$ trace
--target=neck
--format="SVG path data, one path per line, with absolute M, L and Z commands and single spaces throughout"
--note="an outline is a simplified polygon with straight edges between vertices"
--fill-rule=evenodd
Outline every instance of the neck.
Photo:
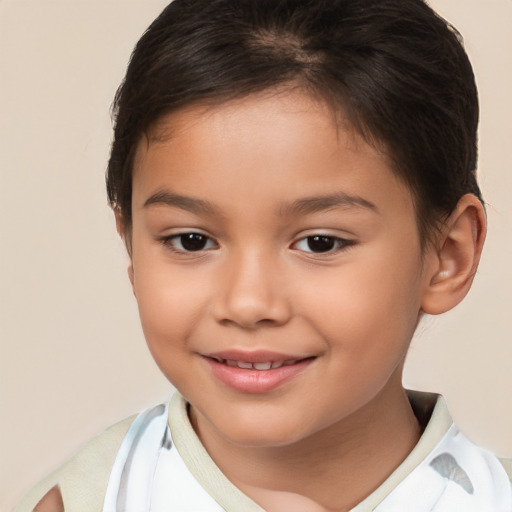
M 324 430 L 291 445 L 275 447 L 249 447 L 234 445 L 207 429 L 203 429 L 192 413 L 193 424 L 208 452 L 224 474 L 242 491 L 269 512 L 288 510 L 313 512 L 348 511 L 379 487 L 408 455 L 420 437 L 420 428 L 401 383 L 390 382 L 376 397 L 350 416 Z

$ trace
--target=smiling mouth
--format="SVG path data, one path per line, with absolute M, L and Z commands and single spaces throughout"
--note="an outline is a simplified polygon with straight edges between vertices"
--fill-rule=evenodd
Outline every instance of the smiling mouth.
M 232 390 L 246 394 L 258 394 L 271 392 L 279 388 L 288 382 L 296 378 L 305 371 L 316 358 L 316 356 L 308 356 L 296 354 L 280 354 L 276 352 L 262 350 L 253 352 L 233 350 L 202 355 L 208 363 L 215 379 Z
M 241 369 L 251 370 L 266 371 L 283 367 L 284 366 L 291 366 L 306 359 L 284 360 L 273 361 L 259 362 L 252 362 L 218 358 L 216 357 L 211 357 L 216 361 L 227 366 L 233 367 L 237 367 Z

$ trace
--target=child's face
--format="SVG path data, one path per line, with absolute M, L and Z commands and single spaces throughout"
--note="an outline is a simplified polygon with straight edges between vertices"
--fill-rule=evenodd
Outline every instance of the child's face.
M 418 320 L 426 281 L 412 197 L 407 188 L 395 178 L 384 156 L 356 135 L 336 125 L 327 107 L 296 92 L 251 97 L 207 111 L 195 107 L 164 119 L 157 130 L 158 140 L 141 142 L 136 156 L 133 187 L 132 280 L 148 345 L 162 371 L 192 405 L 192 415 L 197 427 L 239 445 L 277 446 L 305 439 L 401 392 L 401 367 Z

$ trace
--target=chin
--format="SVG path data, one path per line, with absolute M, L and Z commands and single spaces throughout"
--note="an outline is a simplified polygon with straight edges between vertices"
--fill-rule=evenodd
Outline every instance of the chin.
M 279 448 L 291 445 L 300 440 L 301 439 L 295 436 L 287 435 L 276 435 L 276 433 L 266 433 L 261 431 L 256 433 L 252 432 L 239 432 L 229 436 L 228 441 L 233 444 L 240 447 L 260 449 L 269 448 L 267 449 L 275 448 Z
M 257 421 L 237 422 L 233 421 L 229 426 L 220 433 L 228 442 L 241 447 L 250 448 L 273 448 L 284 447 L 296 443 L 309 436 L 308 433 L 299 431 L 296 424 L 295 425 L 285 422 L 263 422 Z

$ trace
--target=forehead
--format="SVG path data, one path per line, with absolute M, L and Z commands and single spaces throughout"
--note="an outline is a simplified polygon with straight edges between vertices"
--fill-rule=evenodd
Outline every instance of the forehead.
M 152 123 L 139 140 L 136 154 L 145 153 L 152 144 L 167 143 L 189 134 L 185 132 L 192 130 L 198 134 L 202 128 L 211 133 L 221 123 L 227 119 L 239 127 L 243 126 L 249 130 L 241 131 L 232 139 L 233 143 L 243 144 L 243 136 L 248 134 L 251 139 L 258 135 L 258 127 L 271 123 L 284 128 L 281 134 L 298 134 L 302 127 L 321 126 L 322 137 L 331 139 L 335 135 L 338 143 L 355 148 L 361 144 L 365 146 L 371 145 L 375 149 L 375 153 L 391 162 L 386 145 L 369 133 L 370 141 L 366 140 L 366 130 L 356 129 L 346 114 L 342 105 L 333 100 L 327 100 L 318 93 L 306 91 L 299 85 L 291 83 L 267 89 L 256 93 L 225 101 L 212 99 L 194 103 L 160 117 Z M 209 137 L 203 137 L 202 142 L 206 151 Z M 301 118 L 305 121 L 290 127 L 290 121 L 293 123 Z M 272 141 L 282 140 L 281 137 Z
M 134 163 L 134 205 L 146 200 L 149 195 L 168 189 L 195 197 L 199 193 L 214 197 L 217 193 L 229 191 L 232 199 L 244 197 L 247 201 L 259 201 L 258 193 L 275 199 L 296 198 L 332 192 L 334 187 L 341 193 L 355 197 L 363 195 L 382 195 L 384 182 L 389 186 L 387 193 L 401 193 L 409 203 L 412 197 L 395 175 L 386 154 L 378 148 L 370 145 L 337 113 L 323 102 L 297 91 L 268 92 L 213 106 L 195 105 L 163 117 L 139 142 Z

